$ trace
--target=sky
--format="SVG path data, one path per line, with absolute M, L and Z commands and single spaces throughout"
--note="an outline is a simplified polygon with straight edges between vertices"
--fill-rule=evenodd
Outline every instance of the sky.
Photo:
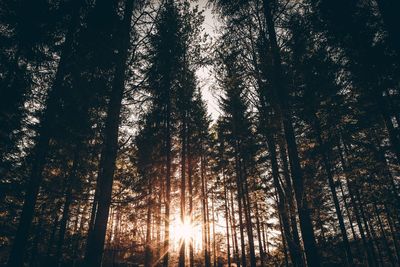
M 213 91 L 213 86 L 215 86 L 215 80 L 213 77 L 211 72 L 212 68 L 210 67 L 203 67 L 196 72 L 201 90 L 203 99 L 207 105 L 208 112 L 213 120 L 214 122 L 218 118 L 220 111 L 218 105 L 218 92 L 214 89 Z M 207 0 L 199 0 L 198 3 L 200 9 L 204 9 L 205 20 L 203 24 L 204 30 L 211 38 L 216 38 L 218 31 L 218 22 L 217 15 L 212 13 L 211 7 L 207 7 Z

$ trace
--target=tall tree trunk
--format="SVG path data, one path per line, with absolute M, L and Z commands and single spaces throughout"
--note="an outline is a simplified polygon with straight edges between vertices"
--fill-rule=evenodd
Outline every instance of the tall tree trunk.
M 287 156 L 285 145 L 283 137 L 280 136 L 278 140 L 280 158 L 282 163 L 283 170 L 283 174 L 285 181 L 285 190 L 286 198 L 288 202 L 288 210 L 292 235 L 292 240 L 296 255 L 299 264 L 304 264 L 304 258 L 302 254 L 302 248 L 299 235 L 296 216 L 296 207 L 295 198 L 293 194 L 293 188 L 289 170 L 289 166 Z
M 271 4 L 269 0 L 263 0 L 264 11 L 273 60 L 273 67 L 274 76 L 273 83 L 275 90 L 275 97 L 277 97 L 280 109 L 280 114 L 283 124 L 290 162 L 294 187 L 300 221 L 300 225 L 305 251 L 307 264 L 312 267 L 316 266 L 320 266 L 320 262 L 318 250 L 315 239 L 314 232 L 309 209 L 309 205 L 304 190 L 304 181 L 303 172 L 300 165 L 300 161 L 298 153 L 294 130 L 292 124 L 290 108 L 288 104 L 288 94 L 286 86 L 283 83 L 284 78 L 281 64 L 281 58 L 276 36 L 275 27 L 272 15 Z
M 207 241 L 206 243 L 208 247 L 207 246 L 208 256 L 208 261 L 211 267 L 211 230 L 210 215 L 209 208 L 208 185 L 208 181 L 207 176 L 205 171 L 204 179 L 205 185 L 205 203 L 206 221 L 206 237 Z
M 224 168 L 222 168 L 223 183 L 224 191 L 224 206 L 225 214 L 226 230 L 227 250 L 227 257 L 228 267 L 231 267 L 231 257 L 230 242 L 229 237 L 230 239 L 229 226 L 229 210 L 228 203 L 227 186 L 228 186 L 227 182 Z
M 39 244 L 42 238 L 43 230 L 43 219 L 46 206 L 47 205 L 43 204 L 40 213 L 41 216 L 39 216 L 35 231 L 35 236 L 32 243 L 31 255 L 30 256 L 29 266 L 32 267 L 40 266 L 40 262 L 38 260 Z
M 349 192 L 351 205 L 352 205 L 354 214 L 355 214 L 357 224 L 363 245 L 366 259 L 367 259 L 367 263 L 369 267 L 375 266 L 375 257 L 373 256 L 373 252 L 370 247 L 365 235 L 364 228 L 362 225 L 358 207 L 355 198 L 352 185 L 351 186 L 350 180 L 348 176 L 348 168 L 347 163 L 344 158 L 342 149 L 340 144 L 339 143 L 338 147 L 341 163 L 344 173 L 346 180 L 346 184 Z M 348 155 L 346 151 L 345 150 L 344 152 L 347 157 Z
M 319 146 L 320 153 L 327 177 L 328 183 L 332 196 L 335 208 L 336 213 L 338 220 L 345 252 L 346 254 L 347 263 L 349 266 L 353 266 L 354 262 L 348 237 L 345 225 L 336 190 L 332 169 L 330 157 L 329 155 L 331 150 L 326 143 L 322 140 L 320 123 L 318 118 L 316 114 L 312 111 L 313 122 L 314 130 L 317 142 Z
M 51 125 L 54 119 L 55 113 L 58 107 L 59 96 L 63 81 L 65 67 L 72 50 L 74 36 L 79 24 L 80 0 L 75 11 L 62 48 L 60 59 L 54 81 L 52 86 L 49 90 L 45 108 L 38 132 L 38 135 L 34 150 L 34 161 L 31 168 L 30 177 L 27 187 L 21 214 L 17 230 L 9 256 L 7 267 L 19 267 L 23 266 L 24 258 L 30 230 L 35 210 L 36 203 L 39 191 L 43 178 L 42 173 L 45 165 L 47 152 L 49 147 L 49 143 L 51 136 Z
M 391 248 L 390 248 L 386 233 L 382 222 L 381 218 L 376 202 L 373 203 L 373 204 L 376 217 L 377 217 L 379 228 L 381 233 L 381 237 L 383 240 L 384 249 L 385 249 L 387 255 L 388 255 L 390 262 L 392 266 L 395 266 L 395 260 L 393 256 Z
M 367 220 L 364 210 L 364 207 L 360 196 L 359 189 L 354 187 L 354 191 L 356 203 L 358 202 L 358 209 L 360 212 L 361 221 L 360 226 L 363 222 L 367 241 L 367 245 L 371 254 L 373 260 L 375 265 L 379 266 L 379 265 L 374 246 L 374 241 L 372 236 L 370 227 Z M 379 251 L 379 246 L 378 249 Z
M 398 243 L 398 240 L 396 235 L 397 231 L 395 231 L 390 211 L 389 212 L 388 208 L 386 204 L 384 204 L 384 207 L 388 224 L 390 229 L 392 241 L 393 241 L 393 245 L 395 250 L 397 261 L 399 264 L 400 262 L 400 251 Z
M 240 231 L 241 249 L 241 258 L 242 266 L 245 267 L 247 266 L 246 261 L 246 249 L 244 237 L 244 231 L 243 210 L 242 203 L 243 197 L 242 182 L 240 166 L 240 160 L 238 154 L 238 145 L 236 140 L 235 161 L 235 169 L 237 193 L 238 210 L 239 216 L 239 227 Z
M 88 235 L 87 240 L 90 240 L 91 238 L 92 232 L 93 234 L 93 229 L 96 216 L 97 209 L 98 197 L 99 191 L 95 190 L 94 194 L 93 195 L 93 201 L 91 204 L 91 208 L 89 220 L 88 225 Z
M 257 234 L 258 240 L 259 252 L 261 264 L 261 267 L 263 267 L 265 266 L 264 257 L 264 251 L 262 243 L 261 226 L 260 228 L 259 212 L 258 205 L 256 202 L 255 206 L 256 214 L 255 213 L 256 218 Z
M 212 228 L 213 246 L 213 267 L 217 267 L 217 258 L 216 243 L 215 226 L 215 219 L 214 202 L 214 192 L 212 189 L 211 196 L 211 203 L 212 221 Z
M 209 249 L 207 233 L 208 232 L 207 227 L 208 222 L 207 217 L 207 212 L 208 210 L 206 198 L 207 198 L 207 187 L 205 179 L 205 164 L 204 159 L 202 154 L 200 157 L 200 169 L 201 187 L 202 197 L 201 195 L 202 202 L 202 206 L 203 228 L 203 240 L 204 260 L 204 264 L 206 267 L 210 267 L 211 266 L 210 261 Z
M 71 169 L 68 173 L 68 177 L 66 182 L 65 197 L 63 211 L 60 223 L 60 226 L 58 240 L 56 248 L 56 258 L 59 267 L 62 263 L 62 253 L 67 225 L 70 215 L 70 206 L 72 203 L 72 194 L 74 183 L 76 180 L 78 165 L 80 145 L 78 144 L 75 148 L 73 161 L 72 164 Z
M 151 241 L 151 230 L 152 210 L 153 203 L 152 198 L 153 198 L 152 193 L 152 189 L 153 185 L 151 179 L 148 179 L 148 191 L 147 208 L 146 229 L 146 234 L 145 255 L 145 261 L 144 263 L 145 267 L 151 267 L 152 265 L 152 260 L 151 256 L 152 252 Z
M 73 251 L 72 256 L 73 265 L 74 267 L 79 256 L 80 246 L 80 237 L 84 235 L 82 226 L 84 223 L 83 224 L 85 214 L 87 213 L 88 205 L 85 205 L 80 200 L 77 210 L 76 219 L 74 227 L 74 233 L 75 235 L 72 242 Z M 84 205 L 83 208 L 82 209 L 82 204 Z
M 242 176 L 241 174 L 242 179 L 243 201 L 244 210 L 245 214 L 246 228 L 248 238 L 250 255 L 250 266 L 255 267 L 256 265 L 255 249 L 254 242 L 254 238 L 252 226 L 251 211 L 252 206 L 251 205 L 249 191 L 248 187 L 247 174 L 245 163 L 242 159 L 241 162 L 241 170 Z
M 171 191 L 171 166 L 170 151 L 166 153 L 170 156 L 167 156 L 167 166 L 165 192 L 165 198 L 164 227 L 164 232 L 163 253 L 163 265 L 164 267 L 168 267 L 169 265 L 169 243 L 170 229 L 169 231 L 170 223 L 170 207 L 171 195 L 170 197 Z M 170 144 L 166 146 L 170 148 Z M 171 141 L 167 141 L 168 144 Z
M 285 266 L 287 267 L 289 266 L 288 257 L 287 248 L 286 244 L 287 244 L 284 231 L 282 224 L 282 218 L 280 214 L 278 214 L 279 220 L 280 229 L 282 241 L 282 245 L 284 254 Z M 293 262 L 292 263 L 293 265 Z
M 180 192 L 181 196 L 180 201 L 180 218 L 182 224 L 187 224 L 186 219 L 186 199 L 185 201 L 186 195 L 186 147 L 187 141 L 186 110 L 184 110 L 183 120 L 182 124 L 181 137 L 181 185 Z M 182 236 L 180 243 L 179 258 L 179 262 L 178 267 L 185 267 L 185 247 L 186 249 L 185 241 L 186 237 Z
M 347 202 L 344 190 L 341 180 L 339 178 L 338 182 L 340 189 L 344 204 L 346 212 L 349 222 L 350 226 L 354 241 L 358 241 L 358 238 L 355 232 L 355 230 L 353 224 L 353 223 L 350 212 L 348 202 Z
M 265 223 L 261 223 L 262 230 L 262 234 L 263 242 L 264 251 L 266 254 L 266 258 L 268 258 L 270 251 L 269 252 L 268 235 L 268 231 L 267 233 L 268 228 L 265 225 Z
M 130 41 L 131 21 L 134 3 L 133 0 L 127 0 L 125 8 L 124 17 L 122 24 L 122 29 L 119 47 L 119 55 L 116 61 L 116 67 L 113 87 L 110 100 L 108 107 L 107 116 L 105 124 L 104 141 L 101 156 L 96 189 L 99 193 L 95 218 L 93 229 L 87 244 L 85 259 L 85 263 L 87 267 L 101 266 L 106 231 L 109 214 L 109 210 L 111 202 L 113 179 L 118 148 L 118 134 L 123 95 L 125 84 L 125 79 L 127 66 L 128 50 Z
M 231 189 L 230 193 L 231 215 L 232 213 L 231 220 L 231 227 L 233 235 L 232 234 L 233 239 L 233 243 L 235 252 L 234 252 L 236 264 L 240 267 L 240 266 L 239 247 L 238 242 L 236 226 L 235 213 L 234 205 L 233 194 L 232 190 Z
M 398 189 L 394 178 L 388 165 L 385 155 L 385 153 L 381 147 L 378 140 L 375 141 L 376 144 L 374 150 L 374 155 L 376 160 L 382 164 L 381 170 L 379 170 L 382 174 L 387 180 L 387 183 L 390 184 L 392 193 L 394 198 L 394 201 L 396 206 L 400 206 L 400 197 Z M 376 132 L 375 136 L 379 134 L 377 133 Z
M 168 92 L 166 97 L 167 97 L 165 125 L 166 129 L 165 137 L 166 161 L 166 166 L 165 189 L 165 201 L 164 230 L 164 235 L 163 254 L 164 252 L 163 261 L 163 267 L 169 267 L 169 259 L 170 255 L 169 253 L 170 229 L 169 231 L 170 223 L 170 213 L 171 191 L 171 186 L 172 164 L 172 156 L 171 123 L 171 105 L 172 105 L 170 88 L 171 84 L 169 83 L 167 87 Z
M 189 200 L 189 207 L 190 225 L 193 225 L 193 185 L 192 164 L 192 158 L 190 146 L 189 142 L 185 145 L 187 145 L 187 156 L 188 160 L 187 161 L 188 167 L 187 165 L 188 173 L 188 180 Z M 192 236 L 190 241 L 189 248 L 189 265 L 190 267 L 194 267 L 194 250 L 193 243 L 194 241 Z M 190 136 L 190 129 L 188 129 L 188 139 Z
M 287 243 L 290 254 L 291 261 L 294 266 L 302 266 L 302 262 L 301 255 L 299 248 L 293 240 L 291 232 L 289 223 L 290 221 L 288 217 L 285 202 L 286 198 L 284 192 L 280 183 L 279 170 L 277 159 L 276 150 L 276 146 L 272 136 L 269 134 L 267 134 L 267 142 L 269 150 L 270 155 L 271 169 L 274 186 L 277 194 L 277 201 L 278 211 L 282 220 L 283 234 L 285 235 L 285 239 Z
M 161 250 L 161 215 L 162 203 L 164 194 L 164 190 L 163 185 L 165 184 L 161 181 L 159 181 L 160 187 L 158 196 L 158 200 L 156 214 L 156 221 L 155 221 L 157 229 L 156 230 L 156 243 L 157 247 L 156 250 L 155 257 L 157 260 L 156 266 L 160 266 Z

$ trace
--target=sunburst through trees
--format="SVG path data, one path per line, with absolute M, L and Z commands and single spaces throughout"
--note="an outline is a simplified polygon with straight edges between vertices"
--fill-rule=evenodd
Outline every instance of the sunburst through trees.
M 40 0 L 35 1 L 7 0 L 0 3 L 0 267 L 87 267 L 256 266 L 400 266 L 400 60 L 400 37 L 397 17 L 400 10 L 400 1 L 396 0 L 115 0 Z

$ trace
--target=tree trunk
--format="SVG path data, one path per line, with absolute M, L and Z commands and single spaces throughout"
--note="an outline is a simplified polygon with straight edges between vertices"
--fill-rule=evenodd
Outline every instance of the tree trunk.
M 244 236 L 244 232 L 243 211 L 242 202 L 243 198 L 242 185 L 242 181 L 240 167 L 237 144 L 237 140 L 236 142 L 235 159 L 235 169 L 237 193 L 238 210 L 239 216 L 239 227 L 240 231 L 241 247 L 241 258 L 242 266 L 245 267 L 247 266 L 246 261 L 246 250 Z
M 156 214 L 156 221 L 155 221 L 157 229 L 156 230 L 156 243 L 157 247 L 155 255 L 155 257 L 157 260 L 156 266 L 160 266 L 160 261 L 158 260 L 162 257 L 161 254 L 161 215 L 162 203 L 164 192 L 163 184 L 164 184 L 161 180 L 160 182 L 160 191 L 159 191 L 157 207 Z
M 346 180 L 346 182 L 350 197 L 352 208 L 353 206 L 353 211 L 355 215 L 357 224 L 361 238 L 364 248 L 365 256 L 367 260 L 368 266 L 373 267 L 371 266 L 375 266 L 375 258 L 373 255 L 374 252 L 371 249 L 365 235 L 364 228 L 362 225 L 358 207 L 355 199 L 353 189 L 348 176 L 348 169 L 347 164 L 342 153 L 341 145 L 339 144 L 338 146 L 341 163 L 344 173 Z M 345 153 L 347 157 L 347 152 L 345 152 Z
M 380 216 L 378 208 L 376 203 L 374 202 L 373 204 L 375 213 L 378 220 L 378 223 L 381 234 L 381 238 L 383 238 L 383 243 L 385 251 L 389 258 L 390 262 L 392 266 L 395 266 L 395 260 L 393 256 L 391 248 L 390 248 L 386 233 Z
M 283 253 L 284 251 L 285 266 L 287 267 L 289 266 L 288 257 L 287 249 L 286 242 L 287 244 L 284 231 L 282 224 L 282 219 L 280 215 L 281 214 L 278 214 L 279 220 L 280 229 L 282 241 Z M 292 264 L 294 264 L 293 261 Z
M 54 216 L 52 219 L 52 224 L 50 237 L 47 243 L 47 247 L 46 258 L 49 259 L 53 256 L 53 248 L 56 236 L 57 226 L 58 228 L 60 217 L 58 213 L 61 207 L 60 203 L 56 208 L 56 213 L 55 211 Z
M 32 267 L 40 266 L 40 262 L 38 260 L 39 244 L 42 238 L 43 230 L 43 219 L 46 206 L 47 205 L 43 204 L 41 210 L 41 215 L 38 219 L 38 220 L 35 231 L 35 238 L 34 236 L 31 252 L 29 266 Z
M 213 230 L 212 228 L 213 246 L 213 267 L 217 267 L 217 256 L 216 251 L 215 228 L 215 222 L 214 199 L 214 191 L 212 191 L 211 194 L 211 202 L 212 220 L 212 224 Z
M 58 240 L 56 248 L 56 258 L 59 267 L 62 263 L 62 253 L 67 225 L 70 216 L 69 212 L 72 201 L 72 192 L 74 184 L 77 175 L 79 155 L 80 145 L 79 147 L 79 143 L 75 149 L 74 158 L 72 163 L 71 170 L 68 175 L 67 182 L 66 180 L 65 198 L 62 216 L 60 223 L 60 226 Z
M 229 237 L 230 239 L 229 228 L 229 212 L 228 203 L 227 186 L 228 186 L 225 174 L 225 171 L 223 167 L 222 170 L 223 181 L 224 193 L 224 207 L 225 213 L 226 231 L 227 249 L 227 257 L 228 267 L 231 267 L 231 259 L 230 246 L 230 242 Z
M 187 156 L 188 158 L 187 162 L 188 166 L 187 165 L 188 171 L 188 180 L 189 200 L 189 207 L 190 225 L 193 225 L 193 187 L 192 166 L 192 158 L 190 146 L 189 142 L 185 145 L 187 145 Z M 190 267 L 194 267 L 194 250 L 193 243 L 194 241 L 192 236 L 191 239 L 189 246 L 189 265 Z M 190 129 L 188 129 L 188 137 L 190 137 Z
M 347 202 L 344 190 L 342 183 L 339 178 L 338 182 L 341 192 L 341 193 L 345 207 L 346 212 L 349 222 L 352 234 L 355 241 L 358 241 L 358 238 L 355 232 L 354 225 L 353 227 L 353 222 L 351 216 L 348 203 Z
M 205 223 L 206 229 L 206 235 L 207 243 L 206 241 L 207 246 L 208 256 L 208 261 L 211 267 L 211 231 L 210 226 L 211 228 L 209 206 L 208 200 L 209 202 L 208 191 L 208 181 L 205 169 L 204 171 L 205 192 L 205 203 L 206 221 L 206 225 Z M 204 167 L 205 168 L 205 164 Z
M 390 229 L 392 241 L 393 241 L 393 245 L 395 250 L 397 261 L 399 264 L 400 262 L 400 250 L 398 244 L 398 240 L 396 235 L 397 231 L 396 232 L 393 226 L 393 223 L 390 211 L 389 212 L 388 208 L 386 204 L 384 204 L 384 207 L 388 224 Z
M 207 215 L 207 210 L 208 210 L 206 198 L 207 198 L 207 187 L 205 179 L 205 164 L 204 159 L 202 154 L 201 156 L 200 163 L 201 189 L 202 195 L 201 197 L 202 201 L 203 233 L 203 241 L 204 259 L 204 263 L 206 267 L 210 267 L 211 266 L 210 261 L 209 249 L 207 233 L 207 222 L 208 224 Z
M 292 240 L 296 255 L 299 264 L 304 265 L 304 258 L 302 254 L 302 248 L 299 234 L 297 225 L 296 212 L 296 205 L 293 193 L 293 188 L 291 179 L 289 169 L 286 150 L 284 143 L 283 137 L 278 140 L 280 158 L 282 162 L 283 168 L 283 175 L 285 179 L 286 184 L 285 189 L 286 198 L 288 202 L 288 215 L 290 219 L 290 223 L 292 235 Z
M 329 155 L 330 153 L 330 149 L 327 145 L 322 139 L 321 134 L 321 129 L 319 121 L 316 114 L 312 111 L 313 122 L 314 130 L 317 142 L 319 147 L 320 153 L 327 177 L 328 183 L 332 196 L 335 208 L 336 213 L 338 220 L 345 252 L 346 253 L 347 263 L 349 266 L 353 266 L 354 262 L 348 237 L 342 213 L 337 195 L 332 169 L 331 162 Z
M 109 209 L 111 202 L 113 179 L 118 147 L 118 134 L 120 118 L 120 112 L 122 105 L 123 94 L 125 86 L 125 74 L 127 66 L 128 50 L 130 40 L 131 20 L 134 5 L 133 0 L 127 0 L 125 8 L 124 18 L 119 49 L 119 55 L 116 62 L 116 68 L 112 93 L 109 104 L 105 126 L 103 150 L 101 154 L 100 165 L 96 187 L 96 191 L 100 192 L 98 195 L 98 199 L 96 213 L 93 230 L 87 244 L 85 259 L 85 263 L 87 267 L 101 266 L 105 237 L 109 213 Z
M 254 242 L 254 238 L 252 226 L 251 211 L 251 205 L 249 191 L 248 187 L 247 174 L 245 163 L 243 160 L 239 160 L 241 161 L 241 174 L 242 179 L 243 201 L 244 210 L 245 214 L 246 228 L 248 238 L 250 255 L 250 266 L 255 267 L 256 265 L 255 249 Z
M 231 227 L 233 235 L 232 234 L 233 240 L 233 245 L 235 252 L 234 252 L 236 264 L 240 267 L 239 247 L 238 242 L 236 226 L 235 213 L 233 196 L 233 192 L 231 191 L 230 190 L 230 195 L 231 213 Z
M 273 138 L 270 134 L 267 134 L 267 142 L 269 150 L 270 155 L 271 169 L 274 186 L 277 194 L 277 201 L 278 211 L 282 220 L 283 234 L 285 235 L 285 239 L 288 245 L 291 261 L 294 266 L 302 266 L 302 261 L 300 252 L 298 248 L 293 239 L 290 229 L 289 220 L 285 206 L 285 200 L 286 198 L 280 183 L 278 162 L 276 156 L 276 147 Z
M 181 186 L 180 191 L 181 189 L 180 195 L 181 193 L 180 204 L 180 215 L 181 223 L 183 224 L 187 224 L 186 219 L 186 199 L 185 201 L 186 195 L 186 146 L 187 142 L 186 115 L 186 110 L 184 110 L 183 121 L 182 123 L 181 142 Z M 185 265 L 185 247 L 186 249 L 185 240 L 186 236 L 182 236 L 182 240 L 180 240 L 179 261 L 178 267 L 184 267 Z
M 169 253 L 169 237 L 170 233 L 169 229 L 170 225 L 170 213 L 171 191 L 171 184 L 172 162 L 172 146 L 171 141 L 172 143 L 171 136 L 171 107 L 172 103 L 171 99 L 170 84 L 166 87 L 168 91 L 167 94 L 166 114 L 165 123 L 166 131 L 165 135 L 166 163 L 165 191 L 165 213 L 164 224 L 165 228 L 164 231 L 164 235 L 163 254 L 164 252 L 163 261 L 163 266 L 168 267 L 170 254 Z
M 257 236 L 258 238 L 259 252 L 261 264 L 261 267 L 263 267 L 265 266 L 264 257 L 264 251 L 262 243 L 261 226 L 260 228 L 259 212 L 258 205 L 257 203 L 255 204 L 256 216 Z
M 148 178 L 149 183 L 148 184 L 148 193 L 147 208 L 146 229 L 146 235 L 145 256 L 145 261 L 144 263 L 145 267 L 151 267 L 152 265 L 151 252 L 152 254 L 151 245 L 151 230 L 152 210 L 152 204 L 153 206 L 152 199 L 152 188 L 153 186 L 151 182 L 153 180 L 149 179 Z
M 79 24 L 79 13 L 81 3 L 79 2 L 76 8 L 76 12 L 71 20 L 71 25 L 65 38 L 61 53 L 60 60 L 52 87 L 49 91 L 45 109 L 43 113 L 44 114 L 38 132 L 38 137 L 34 150 L 34 157 L 35 159 L 32 165 L 30 176 L 27 187 L 20 219 L 16 234 L 9 256 L 7 267 L 23 267 L 24 257 L 29 236 L 31 226 L 34 215 L 37 198 L 43 178 L 42 173 L 45 165 L 47 153 L 51 136 L 51 125 L 54 119 L 55 112 L 58 107 L 59 96 L 64 76 L 64 71 L 67 59 L 70 55 L 72 50 L 74 35 Z
M 273 82 L 275 90 L 275 94 L 279 101 L 280 113 L 279 111 L 282 120 L 288 151 L 291 168 L 295 194 L 300 221 L 300 225 L 305 251 L 307 264 L 312 267 L 316 266 L 320 266 L 320 261 L 318 251 L 315 240 L 314 232 L 307 200 L 304 190 L 303 172 L 301 168 L 294 131 L 291 118 L 291 114 L 287 99 L 288 95 L 285 85 L 282 84 L 284 79 L 282 70 L 280 53 L 276 38 L 276 34 L 269 0 L 263 0 L 264 12 L 272 54 L 274 67 L 274 77 Z
M 267 233 L 268 228 L 265 225 L 265 223 L 261 223 L 262 230 L 262 234 L 263 242 L 264 251 L 266 254 L 266 258 L 268 258 L 270 251 L 269 252 L 268 235 L 268 231 Z
M 353 191 L 355 191 L 355 196 L 356 200 L 359 204 L 359 208 L 362 221 L 364 225 L 365 229 L 366 236 L 367 238 L 371 253 L 376 265 L 379 266 L 379 260 L 382 264 L 383 261 L 381 252 L 379 248 L 379 244 L 377 243 L 375 230 L 374 231 L 373 225 L 370 224 L 367 219 L 364 208 L 366 204 L 362 202 L 362 201 L 359 188 L 357 188 Z M 376 247 L 378 254 L 378 259 L 377 257 L 374 244 Z

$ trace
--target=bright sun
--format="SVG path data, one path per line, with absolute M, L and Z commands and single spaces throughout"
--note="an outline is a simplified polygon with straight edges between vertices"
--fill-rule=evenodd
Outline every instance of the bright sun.
M 180 243 L 184 240 L 186 244 L 192 243 L 194 248 L 199 248 L 201 247 L 202 237 L 202 232 L 201 225 L 200 225 L 193 223 L 191 224 L 189 218 L 186 218 L 183 223 L 181 220 L 179 220 L 172 224 L 170 228 L 170 237 L 173 244 L 177 249 L 180 245 Z
M 183 240 L 187 241 L 191 241 L 190 240 L 193 236 L 193 229 L 192 225 L 188 222 L 183 222 L 185 223 L 180 222 L 179 224 L 178 222 L 177 230 L 175 238 L 179 240 L 185 239 Z

